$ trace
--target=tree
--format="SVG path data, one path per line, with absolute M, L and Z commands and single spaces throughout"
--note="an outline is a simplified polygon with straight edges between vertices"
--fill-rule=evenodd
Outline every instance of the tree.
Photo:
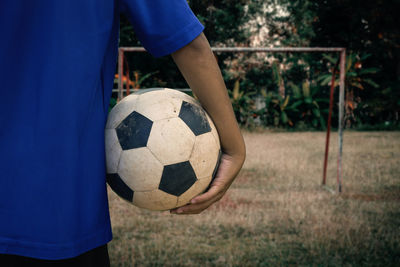
M 355 97 L 360 97 L 362 102 L 358 111 L 364 122 L 372 124 L 389 120 L 399 122 L 398 116 L 400 109 L 400 100 L 399 96 L 400 88 L 400 27 L 400 16 L 397 14 L 400 9 L 400 1 L 396 0 L 335 0 L 331 1 L 323 0 L 312 1 L 311 9 L 318 15 L 312 26 L 315 34 L 310 43 L 313 46 L 341 46 L 346 47 L 352 52 L 359 55 L 372 54 L 364 63 L 362 67 L 367 68 L 373 67 L 381 69 L 381 71 L 373 75 L 374 81 L 378 83 L 380 87 L 377 89 L 372 86 L 367 86 Z
M 209 40 L 212 46 L 248 46 L 250 34 L 248 27 L 244 27 L 247 23 L 257 11 L 257 6 L 261 5 L 262 1 L 240 0 L 242 1 L 225 0 L 217 1 L 191 0 L 189 3 L 193 11 L 198 17 L 205 27 L 205 33 Z M 143 83 L 143 87 L 164 86 L 175 88 L 184 88 L 188 86 L 180 74 L 170 57 L 164 57 L 159 59 L 155 59 L 146 54 L 130 53 L 126 55 L 131 71 L 136 70 L 141 75 L 148 73 L 152 73 L 161 70 Z M 132 28 L 128 20 L 122 16 L 120 30 L 120 46 L 140 46 L 140 43 L 136 37 Z M 233 58 L 233 54 L 219 54 L 218 61 L 223 70 L 227 59 Z

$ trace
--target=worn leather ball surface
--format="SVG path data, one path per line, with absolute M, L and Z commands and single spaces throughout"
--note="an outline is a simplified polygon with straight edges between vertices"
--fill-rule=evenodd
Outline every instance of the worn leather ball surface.
M 107 182 L 113 190 L 122 198 L 139 207 L 152 210 L 168 210 L 187 204 L 192 198 L 206 190 L 216 173 L 221 155 L 219 136 L 211 119 L 196 99 L 180 91 L 166 88 L 153 88 L 151 89 L 143 89 L 126 97 L 111 110 L 108 117 L 105 132 L 106 161 L 107 169 Z

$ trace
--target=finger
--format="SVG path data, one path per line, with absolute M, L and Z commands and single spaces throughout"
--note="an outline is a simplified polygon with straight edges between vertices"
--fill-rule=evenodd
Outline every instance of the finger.
M 205 202 L 194 204 L 189 204 L 185 206 L 172 210 L 171 209 L 171 213 L 176 214 L 197 214 L 201 212 L 206 209 L 214 203 L 221 199 L 223 195 L 223 193 L 220 193 L 217 195 Z
M 176 214 L 185 214 L 199 212 L 205 209 L 206 208 L 206 204 L 187 204 L 187 205 L 171 210 L 171 213 Z
M 210 206 L 212 204 L 211 200 L 210 203 L 194 204 L 188 204 L 184 206 L 171 210 L 171 213 L 180 215 L 187 214 L 195 214 L 199 213 Z
M 208 208 L 213 203 L 208 203 L 210 204 L 206 204 L 193 206 L 191 204 L 187 206 L 182 207 L 177 209 L 175 213 L 174 211 L 174 214 L 179 215 L 199 214 L 200 213 Z
M 204 193 L 193 198 L 190 202 L 190 203 L 195 204 L 206 202 L 212 199 L 220 193 L 222 192 L 222 188 L 218 186 L 214 185 L 212 185 L 208 191 Z
M 201 205 L 202 204 L 205 202 L 212 201 L 213 199 L 220 191 L 217 186 L 211 186 L 209 190 L 205 193 L 200 195 L 192 199 L 188 205 L 192 205 L 197 204 Z M 170 210 L 171 213 L 176 213 L 179 208 L 179 207 Z M 197 199 L 200 196 L 201 196 L 200 200 Z M 192 200 L 196 199 L 195 201 Z

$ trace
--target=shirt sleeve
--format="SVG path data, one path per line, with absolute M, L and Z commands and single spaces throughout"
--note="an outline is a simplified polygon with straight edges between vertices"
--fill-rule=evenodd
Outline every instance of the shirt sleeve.
M 151 53 L 154 57 L 159 57 L 170 54 L 190 43 L 194 39 L 204 30 L 204 26 L 198 20 L 188 5 L 186 0 L 120 0 L 120 12 L 124 14 L 130 21 L 138 38 L 147 51 Z

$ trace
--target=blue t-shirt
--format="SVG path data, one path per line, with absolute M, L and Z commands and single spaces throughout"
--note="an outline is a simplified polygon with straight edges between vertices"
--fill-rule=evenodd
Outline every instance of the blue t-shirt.
M 20 255 L 44 259 L 62 259 L 76 256 L 110 241 L 112 237 L 108 207 L 105 177 L 104 130 L 116 64 L 118 40 L 119 14 L 124 13 L 130 20 L 137 35 L 147 50 L 156 57 L 169 54 L 188 44 L 203 31 L 203 27 L 193 14 L 184 0 L 0 0 L 0 224 L 0 253 Z

